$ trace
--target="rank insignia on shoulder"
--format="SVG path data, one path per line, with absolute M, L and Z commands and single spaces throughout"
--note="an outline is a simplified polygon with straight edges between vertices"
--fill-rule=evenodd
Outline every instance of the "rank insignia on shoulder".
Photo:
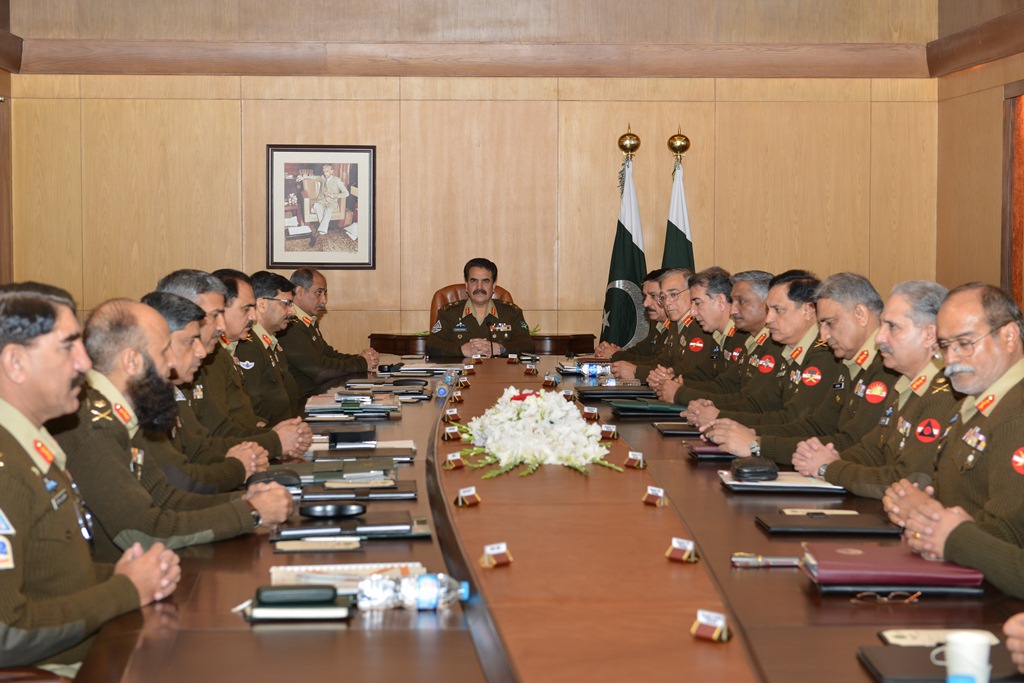
M 437 320 L 431 329 L 431 333 L 436 333 L 440 332 L 442 328 L 440 320 Z
M 14 569 L 14 561 L 13 550 L 9 539 L 5 536 L 0 535 L 0 570 Z
M 253 369 L 255 366 L 255 361 L 239 361 L 239 364 L 242 369 L 247 370 Z

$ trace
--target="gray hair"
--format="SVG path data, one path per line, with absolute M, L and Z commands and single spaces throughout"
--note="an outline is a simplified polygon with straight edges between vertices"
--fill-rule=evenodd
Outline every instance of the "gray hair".
M 993 331 L 999 329 L 1008 324 L 1014 323 L 1023 334 L 1024 332 L 1024 322 L 1021 311 L 1016 301 L 1006 292 L 1000 288 L 986 283 L 972 282 L 956 287 L 948 293 L 947 298 L 960 293 L 978 290 L 986 320 Z
M 734 285 L 738 282 L 744 281 L 749 283 L 753 291 L 762 301 L 766 300 L 769 288 L 769 283 L 774 276 L 766 271 L 756 270 L 750 270 L 737 273 L 731 276 Z
M 729 273 L 721 267 L 713 266 L 696 273 L 690 280 L 690 287 L 701 286 L 706 289 L 709 298 L 713 298 L 719 295 L 724 295 L 727 302 L 731 302 L 732 279 Z
M 168 274 L 157 283 L 156 291 L 178 295 L 194 302 L 197 297 L 203 294 L 212 293 L 219 294 L 227 298 L 228 289 L 220 279 L 209 273 L 194 269 L 181 269 Z
M 933 281 L 921 280 L 911 280 L 898 283 L 891 290 L 890 297 L 898 295 L 907 300 L 911 307 L 908 316 L 917 328 L 922 328 L 936 322 L 937 313 L 948 292 L 947 288 Z
M 658 279 L 659 284 L 663 283 L 668 278 L 677 275 L 682 275 L 685 281 L 685 286 L 688 288 L 693 277 L 693 271 L 689 269 L 680 267 L 664 269 Z
M 832 299 L 849 310 L 858 304 L 863 305 L 876 315 L 880 314 L 884 306 L 881 298 L 877 291 L 867 278 L 855 273 L 843 272 L 832 275 L 818 286 L 815 293 L 815 301 L 825 298 Z

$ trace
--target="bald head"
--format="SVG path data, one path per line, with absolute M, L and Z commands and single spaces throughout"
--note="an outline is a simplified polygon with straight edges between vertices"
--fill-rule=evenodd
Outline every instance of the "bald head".
M 139 361 L 149 358 L 163 377 L 168 377 L 169 367 L 167 355 L 170 342 L 170 331 L 167 323 L 158 312 L 149 306 L 126 299 L 114 299 L 105 302 L 95 309 L 86 322 L 85 337 L 86 348 L 96 370 L 108 376 L 121 370 L 133 374 L 130 369 L 119 367 L 126 361 L 132 362 L 132 358 L 125 358 L 125 353 L 140 355 Z

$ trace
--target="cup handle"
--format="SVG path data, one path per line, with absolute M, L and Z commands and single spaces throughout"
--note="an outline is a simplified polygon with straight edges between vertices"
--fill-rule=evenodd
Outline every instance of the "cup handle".
M 945 666 L 946 663 L 945 659 L 939 659 L 939 657 L 945 654 L 946 645 L 940 645 L 932 650 L 930 653 L 930 660 L 934 665 L 939 666 Z

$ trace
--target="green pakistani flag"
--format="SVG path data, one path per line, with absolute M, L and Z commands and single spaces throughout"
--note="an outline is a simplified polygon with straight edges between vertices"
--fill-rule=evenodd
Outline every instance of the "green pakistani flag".
M 663 255 L 662 268 L 684 267 L 695 270 L 691 231 L 690 226 L 683 182 L 683 170 L 680 162 L 677 158 L 673 173 L 673 181 L 667 225 L 666 239 Z
M 604 308 L 600 340 L 626 347 L 644 338 L 648 330 L 648 322 L 644 311 L 641 284 L 647 272 L 639 210 L 632 174 L 632 161 L 628 158 L 623 161 L 621 204 L 612 251 Z

